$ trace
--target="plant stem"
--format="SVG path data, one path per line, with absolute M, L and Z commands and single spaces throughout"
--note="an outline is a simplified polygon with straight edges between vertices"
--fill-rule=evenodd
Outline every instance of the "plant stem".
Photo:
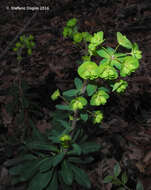
M 75 109 L 74 114 L 71 127 L 71 138 L 73 136 L 75 128 L 76 128 L 76 126 L 78 115 L 78 110 L 76 110 Z M 83 86 L 81 90 L 81 93 L 79 94 L 84 94 L 86 90 L 87 80 L 84 80 Z

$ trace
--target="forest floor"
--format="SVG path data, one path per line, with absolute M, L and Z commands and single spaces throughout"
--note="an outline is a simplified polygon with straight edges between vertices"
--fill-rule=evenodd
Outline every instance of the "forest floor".
M 107 185 L 103 185 L 103 177 L 113 169 L 114 164 L 118 161 L 126 170 L 132 179 L 139 178 L 144 185 L 144 190 L 151 190 L 151 95 L 151 14 L 151 0 L 145 0 L 144 1 L 136 0 L 61 0 L 42 1 L 39 0 L 34 3 L 30 0 L 23 1 L 19 2 L 18 0 L 10 1 L 1 0 L 0 25 L 0 121 L 0 181 L 0 189 L 13 189 L 9 183 L 7 170 L 2 164 L 13 155 L 15 150 L 7 141 L 9 137 L 14 135 L 14 131 L 16 131 L 15 119 L 6 112 L 5 105 L 10 101 L 10 97 L 6 96 L 7 89 L 11 86 L 15 79 L 17 70 L 16 54 L 12 50 L 17 40 L 14 40 L 18 33 L 27 35 L 31 34 L 35 37 L 36 46 L 31 57 L 23 60 L 23 65 L 22 76 L 31 86 L 33 91 L 39 94 L 38 102 L 41 106 L 41 112 L 46 113 L 37 122 L 37 126 L 42 132 L 51 125 L 46 118 L 49 112 L 53 110 L 55 105 L 50 101 L 50 96 L 55 89 L 65 90 L 73 87 L 73 81 L 77 74 L 76 70 L 78 66 L 77 61 L 79 61 L 82 53 L 69 39 L 64 39 L 62 35 L 63 28 L 68 20 L 74 17 L 78 19 L 79 27 L 80 31 L 87 31 L 91 34 L 98 31 L 103 31 L 107 42 L 106 45 L 112 47 L 116 47 L 116 32 L 118 31 L 125 34 L 131 41 L 138 43 L 143 55 L 141 60 L 139 69 L 127 79 L 129 85 L 125 95 L 112 95 L 109 102 L 104 108 L 104 120 L 101 126 L 105 129 L 97 136 L 97 141 L 104 147 L 99 154 L 108 154 L 108 157 L 101 157 L 88 168 L 87 167 L 88 174 L 93 185 L 93 189 L 109 190 L 114 189 L 111 184 Z M 49 11 L 15 11 L 11 10 L 11 6 L 26 6 L 45 6 L 49 7 Z M 72 189 L 84 189 L 75 185 Z M 129 185 L 134 189 L 132 182 L 130 180 Z

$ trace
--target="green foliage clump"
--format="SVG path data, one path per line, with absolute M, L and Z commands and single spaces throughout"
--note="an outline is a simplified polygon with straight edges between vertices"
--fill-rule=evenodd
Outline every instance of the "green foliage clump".
M 74 88 L 65 91 L 61 93 L 58 88 L 50 97 L 54 101 L 58 99 L 63 100 L 63 103 L 56 105 L 56 110 L 52 114 L 52 127 L 44 136 L 33 127 L 33 139 L 25 141 L 23 156 L 21 159 L 21 163 L 10 169 L 10 173 L 14 176 L 14 183 L 29 181 L 28 190 L 43 190 L 52 189 L 56 190 L 60 189 L 72 189 L 72 184 L 75 182 L 82 186 L 89 189 L 91 188 L 91 184 L 87 174 L 81 168 L 82 164 L 86 164 L 90 163 L 94 160 L 93 153 L 99 151 L 101 147 L 97 142 L 89 140 L 89 135 L 85 129 L 84 123 L 91 124 L 99 128 L 104 117 L 103 112 L 103 107 L 107 102 L 112 92 L 123 93 L 129 84 L 121 78 L 131 75 L 134 72 L 139 68 L 139 60 L 141 57 L 141 53 L 136 43 L 133 44 L 127 37 L 119 32 L 117 32 L 117 39 L 118 45 L 114 48 L 108 47 L 104 47 L 105 40 L 103 31 L 96 32 L 92 35 L 87 32 L 78 32 L 77 19 L 73 18 L 68 21 L 63 31 L 64 38 L 68 37 L 73 40 L 74 44 L 84 48 L 84 54 L 82 57 L 82 62 L 78 65 L 77 72 L 79 76 L 74 79 Z M 120 185 L 125 185 L 126 178 L 124 174 L 121 183 L 117 178 L 120 173 L 120 169 L 116 167 L 114 177 L 109 177 L 105 179 L 105 182 L 118 181 Z M 119 50 L 120 46 L 126 48 L 129 52 L 124 53 Z M 94 60 L 95 57 L 101 60 L 98 64 Z

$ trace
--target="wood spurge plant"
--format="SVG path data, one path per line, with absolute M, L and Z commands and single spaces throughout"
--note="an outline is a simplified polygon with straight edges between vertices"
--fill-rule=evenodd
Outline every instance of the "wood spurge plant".
M 53 102 L 59 99 L 63 101 L 62 104 L 57 104 L 55 113 L 53 111 L 52 125 L 53 125 L 52 129 L 47 131 L 45 135 L 40 133 L 37 129 L 34 128 L 32 140 L 28 140 L 24 143 L 23 150 L 17 162 L 13 162 L 14 166 L 10 168 L 10 172 L 14 177 L 14 183 L 29 181 L 28 186 L 28 190 L 41 190 L 45 189 L 50 190 L 71 189 L 74 182 L 89 189 L 91 188 L 91 184 L 87 174 L 81 169 L 82 165 L 90 163 L 94 160 L 95 152 L 99 151 L 101 147 L 87 132 L 86 128 L 88 128 L 91 124 L 94 128 L 99 127 L 104 117 L 102 108 L 107 102 L 112 92 L 124 93 L 128 85 L 128 83 L 122 78 L 129 76 L 139 68 L 139 60 L 142 56 L 137 44 L 132 42 L 125 36 L 119 32 L 117 32 L 117 46 L 114 48 L 104 46 L 105 40 L 103 30 L 90 35 L 88 32 L 78 32 L 77 19 L 75 18 L 69 20 L 64 28 L 63 33 L 63 38 L 70 38 L 74 44 L 79 46 L 84 49 L 82 57 L 82 63 L 78 65 L 77 72 L 79 76 L 74 79 L 75 88 L 61 92 L 58 88 L 50 97 Z M 129 51 L 121 52 L 122 47 Z M 100 59 L 95 63 L 94 58 Z M 7 165 L 12 166 L 12 161 Z

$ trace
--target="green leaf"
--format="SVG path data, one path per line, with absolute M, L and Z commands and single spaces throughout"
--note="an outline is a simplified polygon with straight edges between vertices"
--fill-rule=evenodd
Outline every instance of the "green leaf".
M 144 188 L 141 182 L 139 181 L 138 181 L 136 186 L 136 190 L 144 190 Z
M 53 159 L 52 157 L 47 157 L 49 158 L 46 158 L 44 162 L 40 165 L 39 170 L 40 168 L 40 172 L 46 172 L 47 171 L 52 167 Z
M 65 184 L 67 185 L 71 185 L 73 181 L 73 173 L 71 168 L 70 167 L 69 163 L 65 160 L 64 161 L 61 166 L 61 174 Z
M 80 146 L 82 150 L 83 154 L 87 154 L 98 151 L 100 149 L 100 145 L 94 142 L 86 142 L 80 145 Z
M 120 175 L 121 171 L 121 169 L 119 163 L 117 163 L 114 167 L 114 176 L 118 177 Z
M 70 89 L 72 90 L 68 90 L 64 92 L 63 91 L 63 96 L 70 96 L 68 97 L 76 96 L 79 91 L 80 90 L 74 89 Z
M 59 119 L 56 120 L 64 127 L 69 129 L 70 128 L 70 124 L 66 121 Z
M 70 151 L 69 150 L 67 154 L 70 155 L 80 155 L 81 153 L 81 147 L 77 144 L 72 144 L 73 149 Z
M 121 63 L 119 61 L 113 60 L 112 59 L 111 65 L 114 66 L 119 70 L 121 69 Z
M 77 167 L 72 164 L 70 164 L 70 166 L 74 174 L 74 177 L 77 183 L 89 189 L 91 188 L 91 184 L 87 174 L 81 169 Z
M 52 165 L 54 166 L 52 167 L 56 167 L 64 158 L 65 154 L 66 153 L 62 152 L 60 153 L 55 156 L 54 156 Z
M 93 160 L 94 162 L 94 158 L 92 157 L 87 157 L 83 159 L 81 159 L 78 157 L 69 157 L 68 159 L 70 162 L 83 164 L 87 164 L 92 162 Z
M 101 49 L 96 51 L 98 55 L 104 58 L 110 59 L 108 58 L 110 58 L 110 54 L 109 54 L 107 49 L 103 50 L 105 49 Z
M 77 90 L 80 90 L 81 89 L 83 85 L 82 80 L 81 81 L 78 77 L 74 79 L 74 83 L 76 87 Z
M 102 90 L 108 93 L 111 91 L 107 88 L 105 87 L 101 87 L 99 88 L 98 89 L 98 90 Z
M 88 96 L 92 96 L 96 91 L 97 87 L 97 85 L 89 84 L 88 84 L 86 88 L 86 89 Z
M 47 190 L 58 190 L 58 183 L 57 176 L 57 172 L 54 172 L 53 177 L 51 181 L 46 189 Z M 37 188 L 37 190 L 38 190 L 38 189 Z
M 123 35 L 119 32 L 117 32 L 117 40 L 120 45 L 128 49 L 132 49 L 133 47 L 132 43 L 128 40 L 126 36 Z
M 24 164 L 24 169 L 22 171 L 21 176 L 22 178 L 21 179 L 22 181 L 26 181 L 30 179 L 35 173 L 36 175 L 37 170 L 38 171 L 40 164 L 46 159 L 41 159 L 34 161 L 30 162 L 30 165 L 25 167 L 25 166 Z
M 52 175 L 52 171 L 47 171 L 49 172 L 41 173 L 37 173 L 33 178 L 29 185 L 28 190 L 34 190 L 38 189 L 39 190 L 43 190 L 48 184 L 51 179 Z
M 104 183 L 108 183 L 112 182 L 113 178 L 114 177 L 109 175 L 105 177 L 103 181 Z
M 88 114 L 80 114 L 80 116 L 83 121 L 87 121 L 88 119 Z
M 126 184 L 128 180 L 128 178 L 126 173 L 125 171 L 122 175 L 121 179 L 124 184 Z
M 58 152 L 58 150 L 56 146 L 43 142 L 39 142 L 33 141 L 26 144 L 26 145 L 29 149 L 42 150 L 51 151 Z
M 64 110 L 71 111 L 73 110 L 67 105 L 56 105 L 56 108 L 60 110 Z

